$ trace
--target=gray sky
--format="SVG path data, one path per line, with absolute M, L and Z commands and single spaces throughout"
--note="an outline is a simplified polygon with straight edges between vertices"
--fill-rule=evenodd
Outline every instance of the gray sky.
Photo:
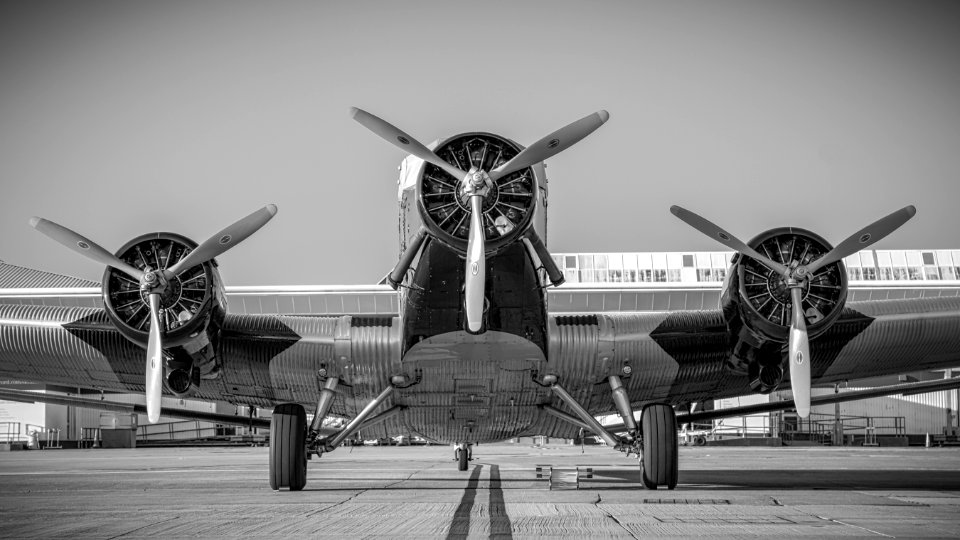
M 355 105 L 387 119 L 424 142 L 463 131 L 492 131 L 526 144 L 595 110 L 607 109 L 612 119 L 590 137 L 550 161 L 549 245 L 554 252 L 722 250 L 671 216 L 668 207 L 680 203 L 745 239 L 774 226 L 794 225 L 813 229 L 835 244 L 867 223 L 909 203 L 918 206 L 918 216 L 877 248 L 959 248 L 960 219 L 960 3 L 951 1 L 551 2 L 231 2 L 25 1 L 0 3 L 0 260 L 99 281 L 103 268 L 48 240 L 26 224 L 36 214 L 73 228 L 112 251 L 136 235 L 157 230 L 175 231 L 200 241 L 270 201 L 280 206 L 277 217 L 257 234 L 219 259 L 225 281 L 233 285 L 374 283 L 394 265 L 397 254 L 396 176 L 402 153 L 353 122 L 347 110 Z

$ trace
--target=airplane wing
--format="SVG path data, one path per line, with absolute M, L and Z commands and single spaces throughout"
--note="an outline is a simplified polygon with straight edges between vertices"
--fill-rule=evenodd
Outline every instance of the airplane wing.
M 217 347 L 219 354 L 205 369 L 202 384 L 191 390 L 191 396 L 203 400 L 241 403 L 268 408 L 280 402 L 310 403 L 316 399 L 318 373 L 352 361 L 351 328 L 358 328 L 370 345 L 370 361 L 388 362 L 399 359 L 399 335 L 391 336 L 391 318 L 369 316 L 333 317 L 272 315 L 228 315 L 222 320 Z M 112 392 L 139 393 L 144 392 L 143 349 L 125 339 L 103 309 L 50 306 L 0 304 L 0 377 L 10 380 L 35 381 L 49 384 L 96 389 Z M 352 415 L 356 408 L 348 393 L 340 392 L 347 397 L 334 402 L 333 414 Z M 365 393 L 372 391 L 362 380 L 353 390 Z M 383 345 L 378 355 L 377 342 Z M 359 369 L 374 369 L 363 364 Z
M 614 411 L 609 388 L 602 383 L 609 374 L 619 375 L 635 409 L 647 402 L 689 403 L 750 394 L 757 390 L 747 361 L 736 356 L 741 337 L 731 331 L 721 310 L 701 311 L 612 313 L 552 315 L 550 361 L 559 372 L 583 373 L 597 382 L 592 397 L 584 404 L 590 411 Z M 850 302 L 829 329 L 810 343 L 812 383 L 829 384 L 857 379 L 960 366 L 960 297 Z M 778 362 L 786 343 L 772 346 L 773 358 Z M 789 387 L 789 373 L 783 373 L 779 387 Z

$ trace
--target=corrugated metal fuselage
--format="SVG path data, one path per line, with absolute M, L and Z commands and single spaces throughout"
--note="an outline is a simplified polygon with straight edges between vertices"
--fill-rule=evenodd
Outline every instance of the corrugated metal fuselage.
M 396 402 L 407 406 L 404 416 L 408 428 L 434 440 L 449 442 L 469 442 L 502 440 L 529 431 L 539 416 L 538 405 L 548 399 L 549 390 L 535 382 L 546 362 L 547 340 L 547 315 L 544 292 L 531 259 L 521 243 L 515 243 L 488 258 L 484 332 L 475 336 L 464 330 L 463 300 L 464 262 L 454 251 L 439 242 L 430 242 L 424 248 L 402 305 L 403 350 L 402 369 L 417 382 L 399 391 Z

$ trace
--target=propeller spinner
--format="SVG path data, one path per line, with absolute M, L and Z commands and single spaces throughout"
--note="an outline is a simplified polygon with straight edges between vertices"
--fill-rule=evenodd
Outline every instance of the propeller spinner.
M 217 233 L 204 242 L 169 269 L 153 269 L 147 266 L 143 271 L 124 262 L 94 242 L 71 230 L 51 221 L 36 217 L 31 218 L 29 222 L 31 226 L 60 244 L 93 260 L 116 269 L 138 281 L 140 288 L 147 296 L 149 302 L 150 322 L 145 369 L 145 389 L 149 423 L 155 423 L 159 420 L 162 389 L 163 365 L 163 319 L 159 316 L 161 299 L 171 279 L 191 268 L 209 261 L 222 254 L 254 233 L 269 221 L 277 213 L 277 206 L 269 204 Z
M 791 383 L 798 415 L 805 419 L 810 413 L 810 390 L 811 382 L 809 341 L 806 317 L 802 308 L 802 292 L 804 284 L 820 269 L 868 247 L 896 230 L 916 214 L 915 206 L 907 206 L 882 218 L 853 234 L 821 257 L 805 265 L 793 260 L 781 264 L 761 254 L 715 224 L 684 208 L 675 205 L 670 208 L 671 213 L 695 229 L 733 250 L 758 261 L 782 276 L 786 287 L 790 290 L 792 306 L 788 344 L 788 359 Z
M 548 159 L 578 142 L 604 124 L 609 118 L 609 114 L 602 110 L 587 116 L 551 133 L 532 144 L 507 162 L 490 171 L 473 167 L 465 171 L 449 163 L 411 136 L 388 122 L 363 110 L 353 107 L 350 114 L 355 120 L 379 136 L 402 150 L 442 169 L 460 182 L 465 198 L 469 198 L 471 212 L 467 252 L 465 260 L 465 296 L 464 300 L 468 332 L 481 333 L 485 283 L 485 241 L 482 212 L 484 200 L 490 192 L 493 182 L 500 178 Z

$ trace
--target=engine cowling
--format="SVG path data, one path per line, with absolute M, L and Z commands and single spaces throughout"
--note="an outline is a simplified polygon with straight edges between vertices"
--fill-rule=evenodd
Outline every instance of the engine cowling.
M 519 238 L 532 224 L 538 197 L 538 178 L 534 167 L 527 167 L 490 183 L 490 193 L 484 200 L 482 207 L 486 254 L 492 254 Z M 435 165 L 426 162 L 417 184 L 418 209 L 423 222 L 434 238 L 464 254 L 468 242 L 471 211 L 469 197 L 464 195 L 461 179 L 453 177 Z M 490 133 L 475 132 L 458 135 L 439 142 L 433 152 L 449 163 L 465 171 L 473 167 L 486 171 L 492 170 L 516 156 L 523 148 L 512 141 Z
M 783 276 L 751 257 L 738 254 L 734 257 L 721 300 L 721 306 L 733 337 L 733 359 L 736 369 L 747 372 L 754 392 L 769 392 L 777 388 L 783 376 L 783 349 L 788 340 L 792 303 L 790 291 Z M 820 269 L 802 284 L 802 298 L 808 333 L 811 340 L 824 333 L 838 318 L 846 301 L 848 289 L 847 273 L 841 260 Z M 830 251 L 833 247 L 820 236 L 801 228 L 786 227 L 769 230 L 747 242 L 751 248 L 777 262 L 781 262 L 787 266 L 806 265 Z
M 198 388 L 201 378 L 215 375 L 218 371 L 215 352 L 215 342 L 226 313 L 225 295 L 215 261 L 209 261 L 185 270 L 170 279 L 170 285 L 160 298 L 160 318 L 164 321 L 165 331 L 162 335 L 166 360 L 166 384 L 171 391 L 180 396 L 192 395 Z M 111 321 L 125 338 L 143 348 L 147 345 L 150 322 L 148 297 L 137 282 L 124 273 L 108 266 L 102 278 L 102 293 L 105 310 Z M 150 267 L 155 270 L 169 268 L 197 246 L 194 241 L 174 233 L 161 232 L 145 234 L 132 240 L 119 249 L 116 254 L 122 261 L 140 270 Z

